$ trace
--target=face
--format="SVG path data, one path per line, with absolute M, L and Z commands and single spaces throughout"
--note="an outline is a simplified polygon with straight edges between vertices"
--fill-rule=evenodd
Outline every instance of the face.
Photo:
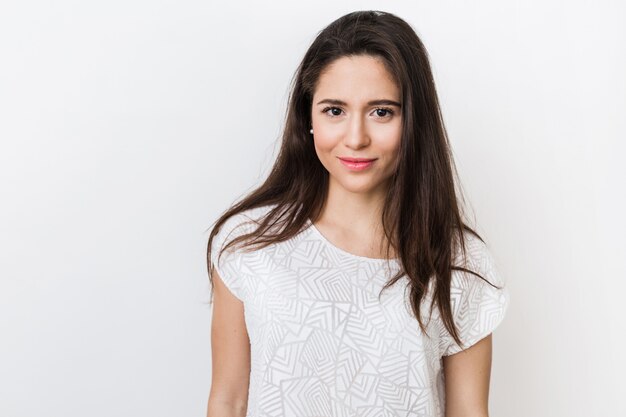
M 331 191 L 339 188 L 354 193 L 384 195 L 391 175 L 396 171 L 401 134 L 400 90 L 381 61 L 373 56 L 365 56 L 341 57 L 327 66 L 320 75 L 313 97 L 311 112 L 314 144 L 318 158 L 329 173 L 329 187 Z M 368 163 L 357 163 L 343 162 L 344 158 L 355 158 L 373 160 Z

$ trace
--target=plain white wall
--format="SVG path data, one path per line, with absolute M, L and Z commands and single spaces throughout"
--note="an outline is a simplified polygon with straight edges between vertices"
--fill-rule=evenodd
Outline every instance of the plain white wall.
M 103 2 L 59 1 L 5 2 L 0 9 L 0 413 L 6 417 L 63 416 L 204 416 L 211 372 L 209 288 L 204 255 L 208 227 L 227 206 L 260 183 L 275 158 L 291 75 L 316 33 L 337 17 L 357 9 L 381 9 L 395 13 L 413 25 L 429 50 L 445 118 L 462 182 L 478 222 L 510 287 L 512 302 L 507 318 L 495 333 L 490 402 L 492 415 L 569 417 L 626 415 L 624 401 L 625 233 L 626 67 L 625 5 L 618 1 L 453 1 L 235 2 L 118 0 Z

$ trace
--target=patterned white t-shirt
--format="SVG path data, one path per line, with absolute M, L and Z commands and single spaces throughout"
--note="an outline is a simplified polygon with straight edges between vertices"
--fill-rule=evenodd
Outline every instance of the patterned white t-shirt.
M 335 246 L 309 221 L 306 228 L 292 239 L 251 252 L 226 250 L 217 263 L 221 246 L 236 236 L 253 231 L 256 224 L 249 221 L 262 217 L 271 205 L 241 213 L 227 220 L 213 240 L 211 258 L 222 280 L 234 296 L 243 301 L 246 324 L 251 346 L 251 365 L 247 417 L 392 416 L 444 417 L 445 396 L 442 356 L 456 353 L 461 350 L 446 330 L 436 307 L 429 323 L 430 289 L 422 303 L 422 318 L 428 325 L 426 334 L 422 333 L 409 305 L 408 277 L 404 276 L 378 298 L 381 288 L 399 269 L 399 261 L 362 257 L 347 252 Z M 509 293 L 495 267 L 494 260 L 484 243 L 468 233 L 466 240 L 468 267 L 503 290 L 498 290 L 472 274 L 452 270 L 451 303 L 454 319 L 466 348 L 490 334 L 502 322 L 509 303 Z

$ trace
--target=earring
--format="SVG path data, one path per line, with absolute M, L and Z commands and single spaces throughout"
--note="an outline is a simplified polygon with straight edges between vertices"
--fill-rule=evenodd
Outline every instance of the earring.
M 312 134 L 313 134 L 313 130 L 311 127 L 310 132 Z

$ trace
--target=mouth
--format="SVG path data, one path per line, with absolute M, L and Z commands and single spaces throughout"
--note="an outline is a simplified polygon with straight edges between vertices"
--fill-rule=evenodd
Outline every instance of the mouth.
M 341 160 L 347 162 L 353 163 L 370 162 L 375 160 L 378 158 L 360 158 L 342 157 L 337 157 Z
M 374 163 L 377 158 L 370 159 L 364 158 L 338 158 L 343 165 L 352 171 L 359 171 L 364 170 L 370 167 Z

